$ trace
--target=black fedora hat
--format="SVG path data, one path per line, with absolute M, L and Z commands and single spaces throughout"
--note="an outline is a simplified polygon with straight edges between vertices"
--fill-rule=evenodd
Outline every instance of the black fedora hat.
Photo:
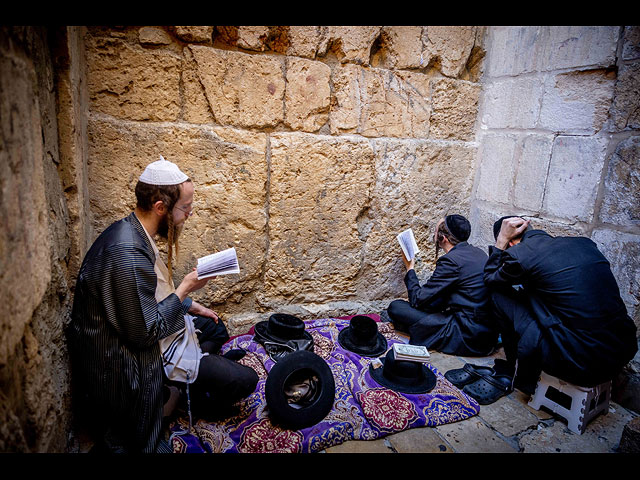
M 381 359 L 383 366 L 376 368 L 370 365 L 369 370 L 371 377 L 379 384 L 395 391 L 412 394 L 426 393 L 434 387 L 437 381 L 435 374 L 423 363 L 403 360 L 396 360 L 393 349 L 389 349 L 385 358 Z
M 284 357 L 272 367 L 268 374 L 265 386 L 265 397 L 270 417 L 273 423 L 287 429 L 297 430 L 317 424 L 326 417 L 333 405 L 335 397 L 335 381 L 329 366 L 321 357 L 314 353 L 306 350 L 300 350 L 291 353 Z
M 280 313 L 270 315 L 268 321 L 262 321 L 257 323 L 254 328 L 256 335 L 261 339 L 281 343 L 285 343 L 291 340 L 313 340 L 312 336 L 305 330 L 305 323 L 300 319 L 292 315 Z
M 387 340 L 378 330 L 377 323 L 372 318 L 362 315 L 356 315 L 351 320 L 348 326 L 341 330 L 338 336 L 338 341 L 341 346 L 348 350 L 361 355 L 375 357 L 380 355 L 386 351 L 387 347 Z

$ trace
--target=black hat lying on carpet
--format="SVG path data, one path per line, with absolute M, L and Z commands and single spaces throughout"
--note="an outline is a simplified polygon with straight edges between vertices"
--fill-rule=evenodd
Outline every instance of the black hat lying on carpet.
M 387 340 L 378 330 L 377 323 L 372 318 L 362 315 L 356 315 L 351 320 L 348 326 L 340 331 L 338 337 L 338 341 L 341 346 L 348 350 L 361 355 L 375 357 L 380 355 L 386 351 L 387 347 Z
M 254 328 L 254 339 L 259 343 L 263 345 L 273 360 L 277 362 L 285 355 L 294 351 L 301 350 L 312 350 L 314 342 L 310 333 L 305 330 L 305 325 L 303 321 L 297 317 L 287 314 L 277 313 L 271 315 L 268 321 L 262 321 L 257 323 Z
M 376 368 L 371 364 L 369 368 L 369 372 L 374 381 L 387 388 L 403 393 L 416 394 L 429 392 L 435 385 L 437 380 L 435 375 L 424 363 L 402 360 L 396 360 L 393 349 L 389 349 L 385 358 L 381 359 L 383 366 Z
M 335 381 L 329 365 L 319 356 L 309 351 L 300 350 L 286 355 L 272 367 L 268 374 L 265 386 L 265 397 L 272 423 L 276 424 L 284 428 L 297 430 L 317 424 L 326 417 L 333 405 L 335 396 Z

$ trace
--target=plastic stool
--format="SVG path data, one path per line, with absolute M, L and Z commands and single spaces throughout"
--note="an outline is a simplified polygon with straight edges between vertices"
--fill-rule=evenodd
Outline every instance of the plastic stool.
M 588 422 L 600 413 L 606 414 L 609 408 L 610 398 L 611 380 L 594 387 L 585 387 L 577 386 L 542 372 L 538 381 L 535 392 L 527 404 L 538 411 L 543 405 L 567 420 L 569 430 L 579 434 L 583 433 Z

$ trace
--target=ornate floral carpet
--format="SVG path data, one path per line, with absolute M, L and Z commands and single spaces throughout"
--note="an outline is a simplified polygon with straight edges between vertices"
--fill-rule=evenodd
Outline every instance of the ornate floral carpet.
M 271 424 L 264 394 L 266 378 L 274 363 L 262 346 L 253 340 L 253 331 L 233 338 L 223 346 L 222 353 L 234 348 L 243 348 L 248 354 L 238 362 L 253 368 L 261 378 L 253 394 L 239 403 L 239 414 L 219 422 L 208 422 L 194 418 L 190 432 L 188 417 L 179 417 L 171 426 L 171 444 L 174 452 L 228 453 L 312 453 L 352 440 L 373 440 L 411 428 L 440 425 L 460 421 L 478 414 L 480 408 L 476 401 L 448 382 L 434 366 L 427 364 L 437 377 L 436 386 L 426 394 L 402 394 L 380 386 L 369 375 L 370 358 L 360 356 L 341 347 L 337 340 L 339 332 L 349 324 L 350 317 L 305 321 L 306 329 L 314 338 L 314 352 L 326 361 L 334 375 L 336 391 L 333 408 L 320 423 L 298 431 L 286 430 Z M 378 330 L 387 338 L 389 346 L 402 340 L 394 331 L 392 324 L 380 321 Z M 372 318 L 379 322 L 379 316 L 371 314 Z

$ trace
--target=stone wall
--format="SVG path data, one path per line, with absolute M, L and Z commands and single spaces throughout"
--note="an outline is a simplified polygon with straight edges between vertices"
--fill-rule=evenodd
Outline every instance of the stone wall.
M 633 319 L 639 324 L 639 197 L 638 162 L 640 33 L 638 27 L 69 27 L 2 27 L 0 38 L 0 301 L 7 308 L 0 321 L 0 451 L 73 452 L 70 371 L 65 337 L 78 267 L 89 245 L 109 223 L 128 214 L 134 206 L 133 188 L 143 167 L 161 155 L 180 164 L 196 183 L 196 210 L 183 235 L 175 280 L 179 281 L 199 256 L 234 245 L 239 253 L 242 274 L 216 279 L 195 298 L 222 313 L 233 335 L 276 311 L 294 313 L 305 318 L 382 310 L 391 299 L 404 296 L 403 268 L 395 235 L 411 225 L 423 250 L 416 270 L 424 279 L 434 267 L 432 232 L 438 217 L 455 212 L 470 216 L 473 226 L 471 242 L 483 247 L 493 242 L 489 226 L 504 212 L 531 215 L 534 225 L 552 232 L 591 236 L 609 257 Z M 637 411 L 637 393 L 627 399 Z
M 491 224 L 505 214 L 522 214 L 532 217 L 532 227 L 545 229 L 553 234 L 584 235 L 594 240 L 609 259 L 620 286 L 621 294 L 635 323 L 640 326 L 640 143 L 640 29 L 636 27 L 493 27 L 488 30 L 478 128 L 478 174 L 474 185 L 472 221 L 483 228 L 474 230 L 471 241 L 483 245 L 493 244 Z
M 66 182 L 69 173 L 63 161 L 58 136 L 58 113 L 65 110 L 57 104 L 57 86 L 68 72 L 67 29 L 49 31 L 43 28 L 2 26 L 0 30 L 0 207 L 2 222 L 0 233 L 0 303 L 5 308 L 0 320 L 0 452 L 62 452 L 66 450 L 71 423 L 70 374 L 65 329 L 69 321 L 72 298 L 70 287 L 74 273 L 73 253 L 78 240 L 73 218 L 77 218 L 71 197 L 77 197 L 77 181 Z M 60 47 L 59 65 L 49 52 Z M 49 34 L 60 42 L 51 44 Z
M 111 222 L 129 213 L 134 205 L 133 188 L 144 165 L 162 156 L 179 164 L 196 183 L 195 213 L 183 232 L 175 278 L 177 283 L 202 255 L 236 246 L 242 273 L 216 279 L 193 297 L 222 314 L 231 333 L 240 333 L 275 311 L 297 314 L 302 318 L 380 311 L 392 299 L 405 294 L 397 233 L 413 226 L 425 250 L 421 272 L 434 267 L 427 239 L 437 218 L 452 211 L 468 214 L 475 170 L 475 125 L 480 94 L 479 69 L 484 52 L 482 27 L 317 27 L 89 27 L 86 42 L 88 96 L 88 166 L 92 227 L 95 236 Z

